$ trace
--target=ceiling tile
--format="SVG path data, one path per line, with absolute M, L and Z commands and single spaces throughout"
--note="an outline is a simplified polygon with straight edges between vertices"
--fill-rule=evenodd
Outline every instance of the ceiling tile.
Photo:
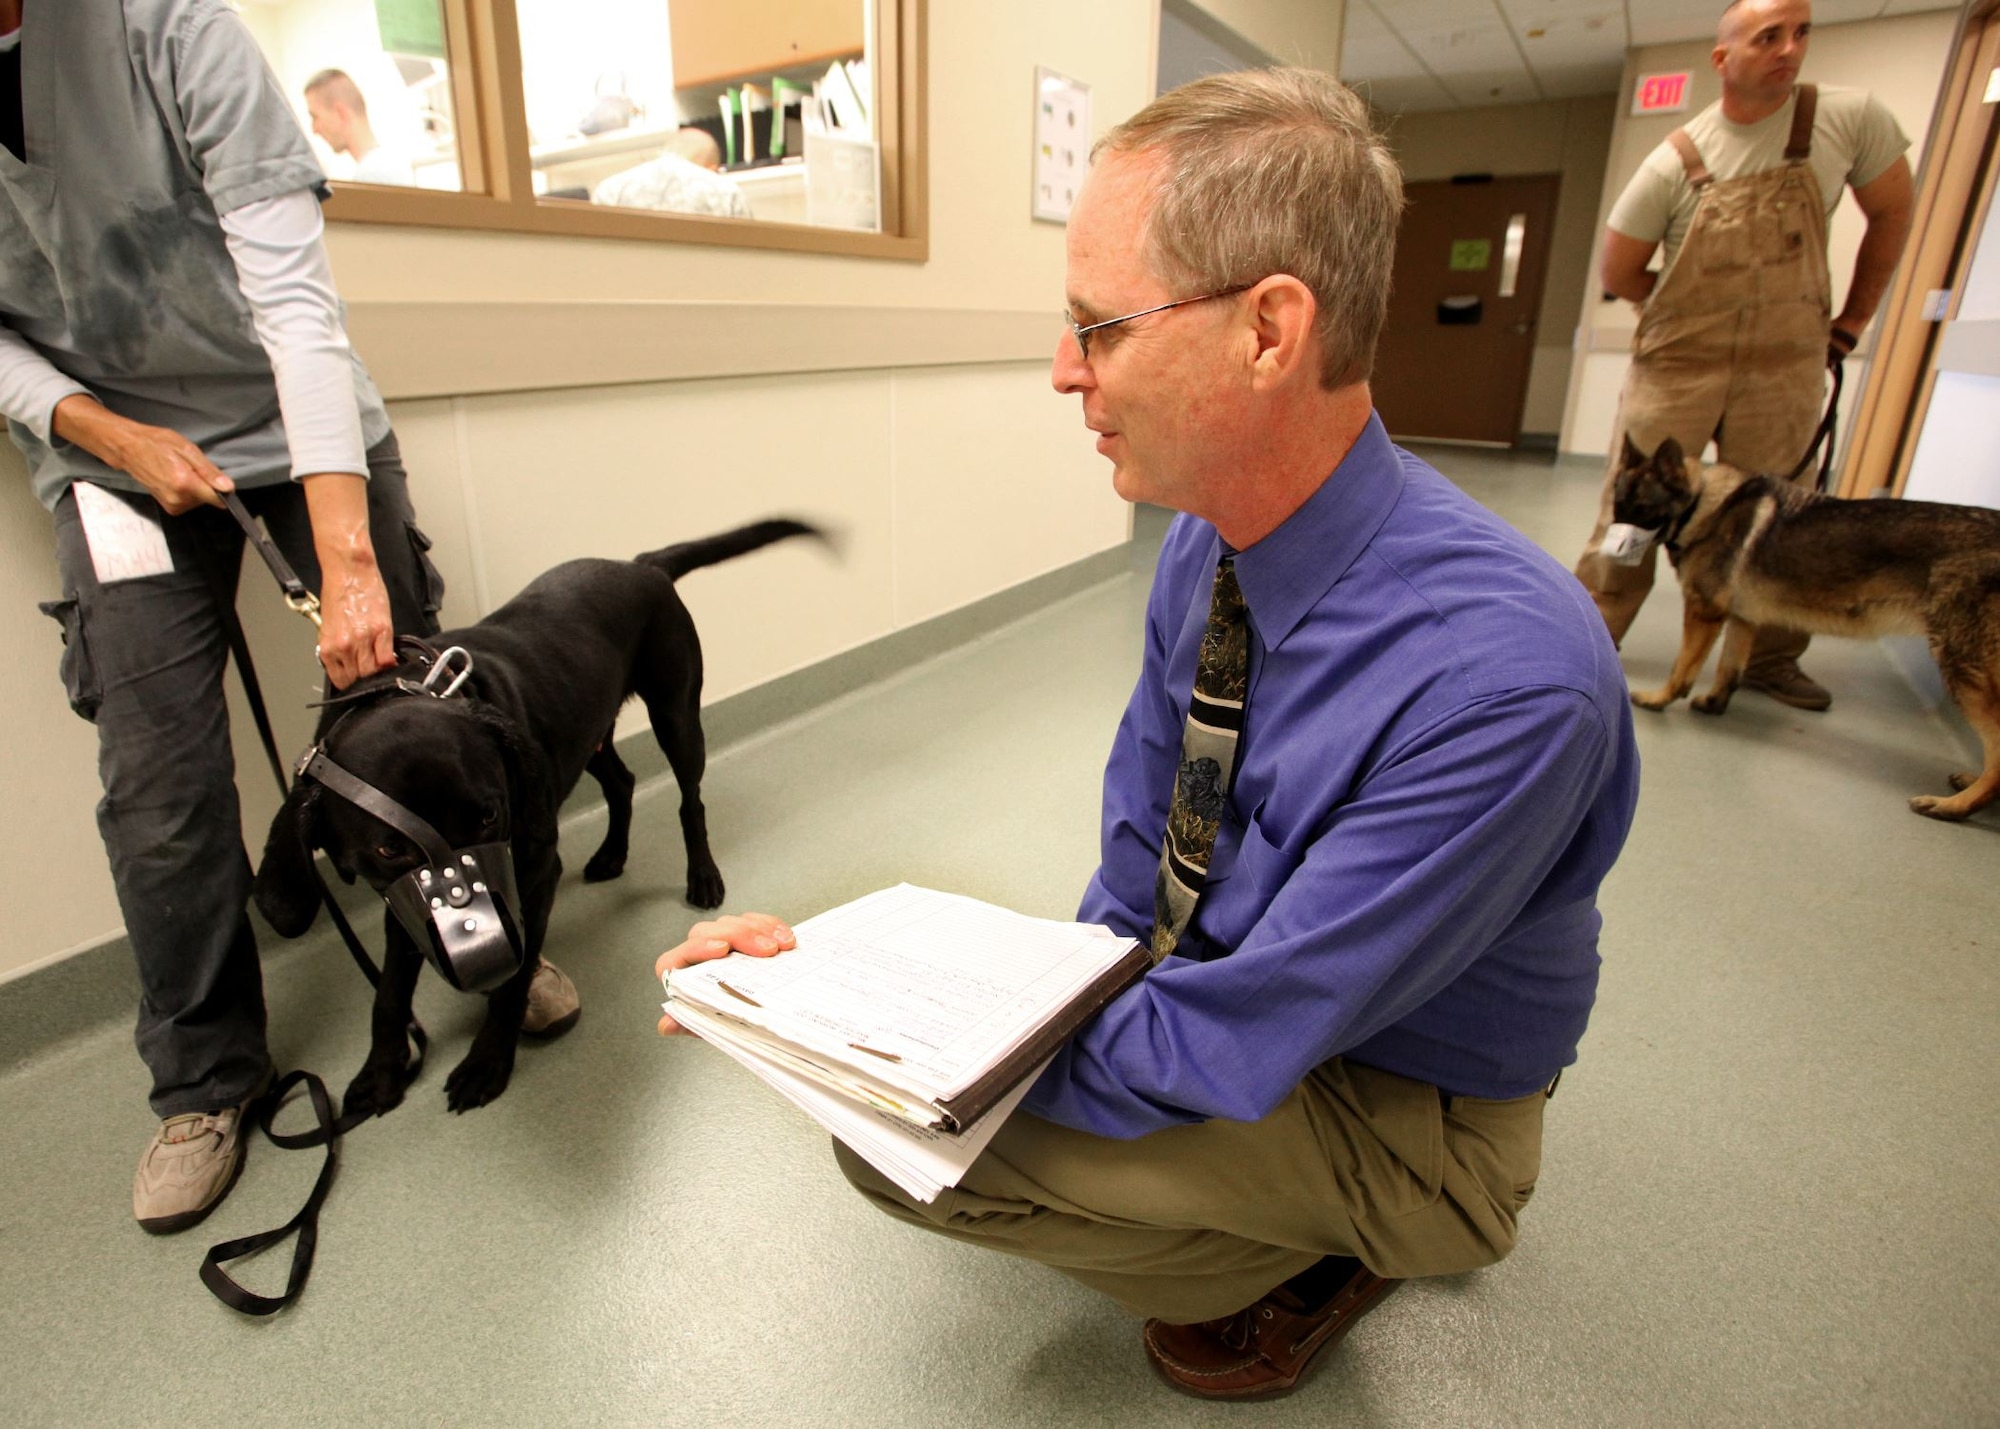
M 1882 12 L 1885 15 L 1899 15 L 1928 12 L 1940 10 L 1955 10 L 1959 8 L 1958 0 L 1889 0 Z
M 1714 35 L 1721 6 L 1709 3 L 1692 3 L 1688 0 L 1629 0 L 1631 20 L 1631 44 L 1638 46 L 1695 40 L 1711 40 Z
M 1343 45 L 1359 41 L 1368 41 L 1388 36 L 1392 33 L 1371 7 L 1360 0 L 1352 0 L 1345 9 Z
M 1452 96 L 1426 75 L 1421 77 L 1362 81 L 1355 86 L 1374 107 L 1388 113 L 1448 109 L 1458 107 Z
M 1440 74 L 1439 78 L 1459 104 L 1472 107 L 1529 102 L 1543 97 L 1525 72 L 1517 66 L 1510 70 L 1499 69 L 1484 71 Z
M 1367 78 L 1397 78 L 1419 76 L 1426 73 L 1422 64 L 1399 42 L 1390 37 L 1358 44 L 1350 37 L 1344 42 L 1341 61 L 1341 74 L 1344 79 Z

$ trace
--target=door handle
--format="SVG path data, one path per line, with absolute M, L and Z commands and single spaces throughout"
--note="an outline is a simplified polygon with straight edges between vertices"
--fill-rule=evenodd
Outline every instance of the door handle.
M 1534 323 L 1533 319 L 1523 318 L 1511 325 L 1509 331 L 1516 335 L 1525 335 L 1533 329 Z

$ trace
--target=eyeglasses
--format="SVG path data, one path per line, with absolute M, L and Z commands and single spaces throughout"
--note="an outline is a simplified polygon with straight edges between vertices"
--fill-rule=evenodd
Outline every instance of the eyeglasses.
M 1069 309 L 1064 309 L 1064 320 L 1076 342 L 1080 357 L 1087 362 L 1089 358 L 1089 335 L 1104 329 L 1114 327 L 1148 315 L 1191 304 L 1203 302 L 1248 291 L 1255 284 L 1243 284 L 1205 295 L 1182 299 L 1087 325 L 1078 325 Z

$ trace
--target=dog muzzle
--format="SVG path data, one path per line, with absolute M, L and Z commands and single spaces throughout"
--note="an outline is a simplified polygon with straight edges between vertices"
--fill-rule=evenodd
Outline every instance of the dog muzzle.
M 317 744 L 300 761 L 298 776 L 312 779 L 403 834 L 423 852 L 426 863 L 393 881 L 383 894 L 388 907 L 449 985 L 464 992 L 489 992 L 517 974 L 525 962 L 519 899 L 511 847 L 506 841 L 453 849 L 418 815 L 332 761 Z
M 503 842 L 450 851 L 451 860 L 441 866 L 433 861 L 395 880 L 383 894 L 390 909 L 448 983 L 459 991 L 482 992 L 498 987 L 519 971 L 525 958 L 519 942 L 519 902 L 511 846 Z
M 1657 540 L 1659 533 L 1657 529 L 1643 528 L 1624 523 L 1617 523 L 1608 527 L 1598 549 L 1599 554 L 1617 564 L 1631 566 L 1639 564 L 1645 553 Z

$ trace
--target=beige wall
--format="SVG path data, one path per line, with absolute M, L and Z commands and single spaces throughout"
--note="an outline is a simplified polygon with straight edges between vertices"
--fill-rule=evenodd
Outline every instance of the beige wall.
M 1475 109 L 1408 113 L 1386 121 L 1389 137 L 1409 182 L 1440 180 L 1462 173 L 1489 173 L 1499 176 L 1557 174 L 1561 181 L 1537 330 L 1537 342 L 1522 419 L 1523 433 L 1555 433 L 1561 430 L 1584 273 L 1591 258 L 1606 156 L 1611 138 L 1616 101 L 1603 97 Z
M 806 547 L 781 548 L 689 577 L 684 593 L 705 636 L 710 700 L 744 689 L 1118 544 L 1130 524 L 1070 400 L 1049 391 L 1045 359 L 1023 360 L 1018 335 L 884 359 L 868 344 L 866 365 L 838 370 L 713 377 L 671 363 L 676 382 L 592 377 L 593 386 L 513 393 L 424 391 L 428 400 L 391 400 L 419 508 L 452 589 L 447 622 L 475 619 L 554 561 L 581 554 L 622 555 L 767 513 L 799 512 L 841 528 L 847 544 L 837 563 Z M 1042 63 L 1092 85 L 1093 124 L 1100 132 L 1152 97 L 1156 19 L 1154 0 L 1027 0 L 1001 7 L 934 1 L 929 20 L 931 261 L 913 264 L 643 243 L 337 226 L 328 241 L 342 293 L 379 326 L 404 303 L 601 303 L 613 315 L 634 302 L 770 304 L 756 340 L 782 345 L 790 306 L 850 307 L 863 325 L 880 309 L 940 310 L 939 321 L 983 318 L 996 334 L 1044 320 L 1052 351 L 1061 301 L 1063 229 L 1028 218 L 1033 68 Z M 0 689 L 0 719 L 12 733 L 0 762 L 0 980 L 117 934 L 120 923 L 92 818 L 96 793 L 93 732 L 68 712 L 55 677 L 60 639 L 33 605 L 58 594 L 46 519 L 11 448 L 0 448 L 0 658 L 14 675 Z M 243 607 L 285 748 L 309 738 L 310 639 L 253 568 L 245 576 Z M 239 709 L 239 779 L 253 852 L 277 797 Z M 744 365 L 719 349 L 714 371 L 742 373 Z M 622 342 L 643 343 L 632 323 L 610 321 Z M 631 374 L 658 375 L 635 351 Z
M 1703 42 L 1648 47 L 1629 52 L 1595 224 L 1592 254 L 1583 281 L 1583 320 L 1577 332 L 1578 359 L 1573 365 L 1562 439 L 1563 450 L 1602 456 L 1609 450 L 1636 312 L 1629 303 L 1603 301 L 1597 272 L 1605 217 L 1644 157 L 1685 119 L 1720 97 L 1719 81 L 1709 63 L 1710 44 Z M 1913 143 L 1907 158 L 1917 168 L 1956 21 L 1954 12 L 1937 12 L 1815 28 L 1803 79 L 1820 84 L 1870 90 L 1890 108 Z M 1630 116 L 1628 99 L 1640 74 L 1689 70 L 1694 74 L 1688 116 Z M 1832 220 L 1829 250 L 1834 283 L 1833 309 L 1840 308 L 1864 225 L 1851 193 L 1845 194 Z M 1850 360 L 1846 391 L 1859 391 L 1861 364 Z M 1845 416 L 1850 419 L 1857 404 L 1849 399 Z M 1872 346 L 1872 333 L 1863 343 L 1864 355 Z

